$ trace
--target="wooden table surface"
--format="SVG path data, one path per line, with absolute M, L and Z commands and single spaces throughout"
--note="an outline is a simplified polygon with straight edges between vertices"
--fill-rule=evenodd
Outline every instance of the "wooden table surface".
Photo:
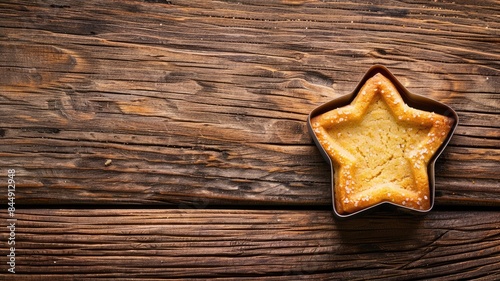
M 1 1 L 0 8 L 0 176 L 1 183 L 0 280 L 129 279 L 190 278 L 194 279 L 247 280 L 343 279 L 348 280 L 461 279 L 500 280 L 500 1 L 320 1 L 282 0 L 204 1 L 152 0 L 108 1 Z M 330 171 L 307 131 L 306 122 L 310 110 L 332 99 L 351 92 L 368 69 L 376 63 L 388 67 L 409 91 L 444 102 L 456 110 L 461 120 L 450 143 L 436 163 L 436 207 L 426 216 L 409 215 L 392 210 L 382 210 L 346 220 L 334 219 L 331 208 Z M 8 195 L 8 176 L 15 180 L 15 194 Z M 9 273 L 11 257 L 15 257 L 15 274 Z M 15 210 L 8 211 L 8 203 L 15 203 Z

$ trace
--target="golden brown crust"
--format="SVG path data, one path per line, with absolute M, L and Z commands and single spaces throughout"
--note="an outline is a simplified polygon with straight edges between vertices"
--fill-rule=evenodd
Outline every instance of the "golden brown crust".
M 349 105 L 326 112 L 311 119 L 311 125 L 320 144 L 332 160 L 335 172 L 334 179 L 335 206 L 338 214 L 346 214 L 355 212 L 383 202 L 389 202 L 406 207 L 419 210 L 430 210 L 430 193 L 427 167 L 431 158 L 445 140 L 452 127 L 453 120 L 441 115 L 412 108 L 405 104 L 398 91 L 388 78 L 379 73 L 369 79 L 362 87 L 353 102 Z

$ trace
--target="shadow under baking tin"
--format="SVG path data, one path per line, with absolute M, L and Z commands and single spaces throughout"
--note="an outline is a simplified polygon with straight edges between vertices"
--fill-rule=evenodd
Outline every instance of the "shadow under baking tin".
M 342 218 L 349 217 L 374 208 L 381 205 L 393 205 L 402 210 L 407 210 L 416 213 L 427 213 L 433 208 L 435 197 L 435 163 L 437 159 L 449 142 L 458 124 L 458 115 L 452 108 L 442 103 L 426 97 L 410 93 L 395 77 L 386 67 L 379 65 L 375 65 L 369 69 L 353 92 L 335 99 L 316 108 L 308 115 L 308 128 L 309 132 L 320 151 L 324 159 L 330 164 L 331 170 L 331 186 L 333 210 L 336 216 Z M 452 127 L 447 137 L 430 160 L 427 169 L 429 181 L 430 195 L 430 208 L 426 210 L 420 210 L 402 206 L 388 201 L 384 201 L 356 212 L 347 214 L 339 214 L 335 207 L 335 194 L 334 171 L 332 160 L 319 142 L 312 128 L 311 122 L 311 118 L 327 112 L 350 104 L 358 94 L 361 88 L 366 82 L 366 81 L 378 73 L 380 73 L 392 82 L 405 103 L 409 106 L 413 108 L 429 112 L 433 112 L 453 119 Z

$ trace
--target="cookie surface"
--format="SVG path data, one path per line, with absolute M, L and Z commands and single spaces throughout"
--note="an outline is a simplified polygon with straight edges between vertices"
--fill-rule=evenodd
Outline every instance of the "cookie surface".
M 351 104 L 331 110 L 311 118 L 311 125 L 318 142 L 332 160 L 334 171 L 334 203 L 337 212 L 342 215 L 356 212 L 383 202 L 388 202 L 408 208 L 419 210 L 429 210 L 431 205 L 429 181 L 427 170 L 429 161 L 447 137 L 452 127 L 453 119 L 442 115 L 413 108 L 405 104 L 400 94 L 391 81 L 379 72 L 366 81 Z

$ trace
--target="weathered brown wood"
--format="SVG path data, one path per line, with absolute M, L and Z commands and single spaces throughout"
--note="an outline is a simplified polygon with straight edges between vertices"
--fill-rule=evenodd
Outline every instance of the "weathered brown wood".
M 226 280 L 288 280 L 292 279 L 395 280 L 414 279 L 455 280 L 459 279 L 500 280 L 500 174 L 500 68 L 500 1 L 393 1 L 387 2 L 278 0 L 272 1 L 168 1 L 156 0 L 37 2 L 8 0 L 0 2 L 0 179 L 7 183 L 7 169 L 16 169 L 16 275 L 7 274 L 8 211 L 1 212 L 0 246 L 4 259 L 0 259 L 0 280 L 126 279 L 156 280 L 184 278 Z M 330 208 L 330 171 L 310 139 L 306 126 L 307 115 L 314 107 L 353 90 L 365 71 L 374 64 L 385 64 L 410 91 L 447 103 L 457 111 L 461 119 L 455 135 L 436 165 L 436 210 L 423 217 L 381 212 L 344 221 L 333 220 Z M 0 192 L 0 204 L 7 208 L 7 192 Z M 473 210 L 465 205 L 494 206 Z M 78 203 L 87 209 L 66 209 Z M 129 209 L 133 203 L 143 209 Z
M 499 102 L 500 69 L 498 1 L 477 1 L 473 4 L 452 2 L 370 4 L 353 2 L 293 1 L 244 1 L 234 2 L 190 1 L 76 1 L 62 5 L 49 2 L 25 3 L 0 3 L 0 121 L 0 169 L 15 168 L 18 174 L 18 202 L 24 204 L 82 203 L 105 204 L 255 204 L 330 205 L 330 177 L 326 163 L 321 159 L 306 130 L 306 115 L 318 105 L 340 95 L 350 92 L 367 69 L 376 62 L 388 66 L 411 91 L 437 99 L 454 107 L 462 118 L 456 134 L 437 165 L 437 203 L 500 205 L 499 170 L 500 165 Z
M 57 279 L 74 276 L 93 278 L 215 278 L 236 277 L 278 279 L 332 279 L 364 280 L 368 277 L 379 280 L 428 279 L 451 280 L 480 278 L 494 280 L 500 276 L 500 216 L 498 212 L 476 211 L 461 213 L 454 211 L 436 211 L 424 217 L 402 215 L 398 217 L 372 215 L 352 220 L 334 221 L 331 211 L 221 210 L 174 209 L 158 210 L 45 210 L 18 210 L 16 217 L 16 278 L 27 279 L 37 275 L 53 277 Z M 0 275 L 6 277 L 6 264 L 2 262 Z M 7 235 L 4 230 L 0 234 L 1 241 L 6 241 Z

